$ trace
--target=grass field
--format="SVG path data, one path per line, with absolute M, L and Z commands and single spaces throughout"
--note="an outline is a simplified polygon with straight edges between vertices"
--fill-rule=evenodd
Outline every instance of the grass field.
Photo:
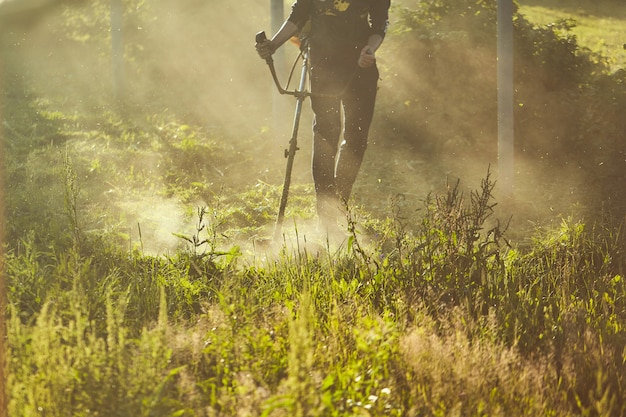
M 613 71 L 626 69 L 626 51 L 623 47 L 626 43 L 626 2 L 618 1 L 564 0 L 520 0 L 519 5 L 519 11 L 530 21 L 540 25 L 547 25 L 563 19 L 573 19 L 576 25 L 572 30 L 580 45 L 603 55 L 608 58 Z
M 114 102 L 110 95 L 109 1 L 76 2 L 9 31 L 0 24 L 3 83 L 0 127 L 5 155 L 6 243 L 1 265 L 6 272 L 6 410 L 0 401 L 0 416 L 116 417 L 593 416 L 626 416 L 626 246 L 623 205 L 606 212 L 591 210 L 622 192 L 626 177 L 626 146 L 621 115 L 626 102 L 623 74 L 600 74 L 601 83 L 583 66 L 586 55 L 541 31 L 528 30 L 527 61 L 520 72 L 519 144 L 518 202 L 499 199 L 489 163 L 496 138 L 494 2 L 410 0 L 413 4 L 483 5 L 477 22 L 452 17 L 440 27 L 407 11 L 403 28 L 386 39 L 376 130 L 345 221 L 346 239 L 333 243 L 314 232 L 315 204 L 306 151 L 311 128 L 303 129 L 282 241 L 269 243 L 284 174 L 283 146 L 288 141 L 266 127 L 272 81 L 252 45 L 254 30 L 264 27 L 265 0 L 247 2 L 244 13 L 235 13 L 232 0 L 159 1 L 127 0 L 127 22 L 129 103 Z M 611 55 L 615 69 L 623 68 L 618 21 L 626 21 L 621 2 L 600 0 L 611 6 L 525 1 L 522 9 L 537 26 L 579 15 L 575 34 L 590 48 Z M 488 35 L 471 38 L 468 27 Z M 608 18 L 615 20 L 615 31 L 606 31 Z M 288 111 L 286 134 L 293 119 Z

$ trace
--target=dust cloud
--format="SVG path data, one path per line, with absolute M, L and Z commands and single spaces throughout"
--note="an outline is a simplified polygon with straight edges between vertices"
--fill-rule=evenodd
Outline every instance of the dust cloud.
M 265 1 L 247 2 L 243 5 L 229 0 L 198 1 L 165 1 L 156 2 L 125 1 L 123 37 L 125 47 L 124 106 L 121 113 L 131 119 L 133 114 L 168 114 L 205 129 L 223 145 L 231 159 L 242 158 L 242 164 L 231 168 L 213 167 L 224 179 L 215 182 L 213 193 L 218 194 L 223 183 L 238 183 L 242 187 L 254 185 L 259 179 L 272 182 L 280 179 L 280 169 L 283 165 L 283 149 L 289 138 L 291 111 L 277 124 L 272 121 L 273 84 L 266 63 L 259 59 L 254 48 L 254 36 L 259 29 L 269 31 L 269 11 Z M 29 10 L 16 11 L 10 2 L 1 9 L 6 11 L 2 26 L 5 53 L 10 71 L 5 80 L 9 94 L 49 101 L 53 110 L 102 114 L 114 99 L 108 2 L 60 1 L 36 12 L 35 1 Z M 127 224 L 123 228 L 137 242 L 139 227 L 143 232 L 143 244 L 148 252 L 175 248 L 176 239 L 171 233 L 191 234 L 195 220 L 181 203 L 150 190 L 119 191 L 114 187 L 101 187 L 84 178 L 83 191 L 90 192 L 90 188 L 101 189 L 101 196 L 88 196 L 88 205 L 100 204 L 108 207 L 116 215 L 108 216 Z M 149 156 L 145 163 L 136 159 L 131 162 L 133 167 L 152 164 L 151 173 L 154 179 L 163 176 Z M 81 143 L 86 138 L 70 138 L 67 145 L 83 150 L 90 148 Z M 294 172 L 294 177 L 308 180 L 308 162 Z M 5 124 L 14 131 L 17 121 L 6 119 Z M 257 159 L 246 165 L 248 155 L 255 155 Z M 92 153 L 86 156 L 98 161 L 99 156 Z M 99 120 L 93 120 L 94 128 L 100 125 Z M 147 248 L 154 241 L 155 249 Z M 9 136 L 8 141 L 20 139 Z
M 254 50 L 254 34 L 264 29 L 270 37 L 269 2 L 260 0 L 243 2 L 228 0 L 163 0 L 155 2 L 127 1 L 123 30 L 126 61 L 125 104 L 121 114 L 171 114 L 215 134 L 232 155 L 228 166 L 214 167 L 221 173 L 211 186 L 215 195 L 224 183 L 253 187 L 258 181 L 282 185 L 284 165 L 283 150 L 288 143 L 293 115 L 291 97 L 277 97 L 269 72 Z M 489 171 L 497 181 L 497 113 L 495 44 L 472 45 L 464 41 L 444 51 L 439 44 L 424 40 L 410 45 L 394 40 L 392 31 L 377 56 L 381 74 L 376 114 L 364 165 L 354 188 L 354 203 L 381 217 L 387 214 L 389 198 L 402 193 L 411 204 L 406 210 L 414 212 L 430 192 L 444 192 L 446 183 L 460 179 L 465 191 L 476 190 Z M 99 113 L 113 100 L 109 32 L 108 1 L 66 1 L 47 7 L 45 11 L 7 23 L 3 29 L 6 56 L 11 57 L 11 74 L 4 77 L 12 93 L 47 98 L 60 107 Z M 543 161 L 535 143 L 542 138 L 546 143 L 568 134 L 566 120 L 540 118 L 540 124 L 528 114 L 541 112 L 544 102 L 533 104 L 534 96 L 522 97 L 525 105 L 517 128 L 516 195 L 514 201 L 501 201 L 499 215 L 504 219 L 512 215 L 520 228 L 560 215 L 569 215 L 575 206 L 589 207 L 588 185 L 583 168 L 573 159 L 557 165 Z M 110 187 L 99 187 L 85 179 L 84 189 L 100 189 L 101 196 L 91 194 L 89 203 L 110 209 L 135 242 L 140 228 L 146 251 L 158 253 L 172 249 L 178 244 L 172 233 L 192 233 L 195 221 L 185 204 L 151 190 L 110 191 Z M 310 184 L 310 112 L 307 102 L 300 129 L 300 150 L 296 158 L 294 184 Z M 146 160 L 151 178 L 162 176 L 157 163 Z M 288 65 L 293 61 L 298 49 L 286 46 Z M 279 121 L 273 120 L 274 99 L 280 100 Z M 298 229 L 287 221 L 286 225 L 292 234 Z M 70 138 L 70 144 L 86 138 Z M 143 162 L 135 160 L 132 166 L 140 166 Z M 9 143 L 17 138 L 4 137 Z M 309 228 L 305 221 L 300 227 Z
M 223 128 L 231 127 L 230 133 L 240 134 L 258 130 L 261 122 L 268 117 L 270 80 L 264 63 L 256 56 L 254 49 L 255 30 L 269 26 L 264 1 L 248 2 L 245 7 L 223 0 L 210 1 L 163 1 L 146 4 L 136 1 L 126 2 L 123 30 L 126 62 L 126 101 L 137 108 L 171 105 L 168 110 L 195 117 L 199 122 L 218 124 Z M 66 98 L 76 105 L 82 104 L 87 109 L 106 103 L 111 97 L 102 97 L 112 90 L 112 72 L 109 17 L 109 1 L 76 1 L 54 2 L 58 6 L 45 8 L 45 12 L 11 15 L 3 23 L 7 41 L 15 50 L 22 78 L 31 90 Z

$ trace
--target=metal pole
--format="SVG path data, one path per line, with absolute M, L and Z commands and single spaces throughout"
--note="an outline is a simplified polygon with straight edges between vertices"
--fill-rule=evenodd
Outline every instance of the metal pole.
M 272 33 L 276 33 L 281 26 L 284 20 L 284 5 L 283 0 L 271 0 L 271 23 Z
M 298 91 L 297 99 L 292 131 L 292 136 L 289 143 L 289 147 L 284 154 L 287 158 L 287 164 L 284 183 L 282 193 L 279 209 L 274 232 L 274 240 L 277 241 L 280 239 L 284 217 L 291 181 L 292 170 L 296 152 L 298 149 L 297 142 L 298 132 L 303 103 L 307 96 L 305 92 L 307 82 L 308 66 L 309 59 L 307 50 L 303 51 L 303 61 L 300 81 Z
M 283 131 L 283 127 L 286 127 L 285 120 L 282 116 L 285 113 L 286 105 L 285 101 L 281 99 L 279 92 L 274 92 L 272 96 L 272 123 L 276 139 L 279 140 L 277 133 Z M 284 4 L 283 0 L 271 0 L 271 26 L 272 34 L 275 34 L 280 28 L 284 21 Z M 284 48 L 279 48 L 273 55 L 275 66 L 279 79 L 283 79 L 286 66 L 286 60 Z
M 284 13 L 284 5 L 283 0 L 271 0 L 271 24 L 272 34 L 275 34 L 279 30 L 283 23 L 285 18 Z M 274 57 L 278 71 L 279 77 L 281 77 L 284 68 L 285 62 L 285 57 L 284 50 L 281 48 L 275 52 Z
M 514 188 L 514 80 L 513 69 L 514 65 L 513 56 L 513 0 L 498 0 L 497 61 L 498 116 L 498 181 L 503 194 L 508 197 L 512 197 Z
M 122 24 L 123 26 L 123 7 L 122 0 L 111 0 L 110 7 L 111 33 L 112 64 L 113 76 L 113 85 L 115 98 L 119 101 L 123 101 L 125 93 L 125 80 L 124 57 L 124 46 Z

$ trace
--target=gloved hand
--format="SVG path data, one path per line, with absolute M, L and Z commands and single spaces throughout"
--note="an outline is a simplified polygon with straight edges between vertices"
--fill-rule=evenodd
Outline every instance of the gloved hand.
M 255 46 L 257 52 L 262 59 L 266 60 L 270 58 L 273 54 L 275 52 L 275 48 L 273 46 L 272 41 L 268 39 L 265 39 L 261 41 L 256 43 Z
M 376 59 L 374 51 L 373 51 L 369 45 L 365 46 L 362 50 L 358 61 L 358 65 L 362 68 L 368 68 L 372 66 L 376 63 Z

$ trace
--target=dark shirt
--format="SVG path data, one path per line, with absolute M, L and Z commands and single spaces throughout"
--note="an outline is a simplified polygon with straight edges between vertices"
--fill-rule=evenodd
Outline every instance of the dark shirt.
M 336 55 L 348 55 L 357 57 L 361 49 L 366 45 L 370 35 L 377 34 L 384 38 L 387 29 L 390 0 L 296 0 L 292 6 L 291 13 L 288 19 L 302 29 L 309 20 L 311 24 L 309 38 L 313 56 L 329 58 Z

